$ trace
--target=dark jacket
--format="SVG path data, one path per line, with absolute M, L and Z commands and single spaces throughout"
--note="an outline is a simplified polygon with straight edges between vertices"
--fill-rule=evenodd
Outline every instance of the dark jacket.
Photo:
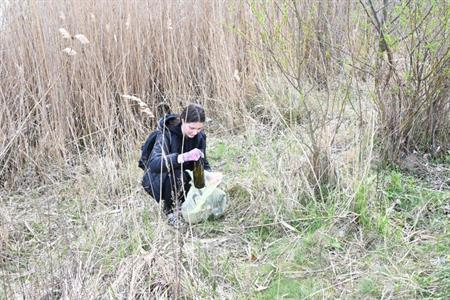
M 181 129 L 181 123 L 176 122 L 178 115 L 167 115 L 158 122 L 158 133 L 155 144 L 145 167 L 146 171 L 144 175 L 142 183 L 144 188 L 155 200 L 159 202 L 161 195 L 161 185 L 165 180 L 169 180 L 169 174 L 173 174 L 180 170 L 193 170 L 194 162 L 186 162 L 180 165 L 177 160 L 178 155 L 189 151 L 195 148 L 199 149 L 205 154 L 204 165 L 204 169 L 211 170 L 206 156 L 206 135 L 202 132 L 198 133 L 194 138 L 184 137 L 184 145 L 183 142 L 183 135 Z

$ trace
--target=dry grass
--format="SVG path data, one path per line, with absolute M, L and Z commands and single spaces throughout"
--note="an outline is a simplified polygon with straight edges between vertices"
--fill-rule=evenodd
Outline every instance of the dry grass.
M 446 200 L 448 193 L 415 188 L 413 182 L 396 182 L 394 177 L 382 183 L 379 190 L 368 175 L 363 183 L 356 179 L 348 181 L 353 168 L 343 153 L 334 162 L 342 191 L 329 191 L 326 204 L 316 200 L 308 190 L 309 182 L 302 173 L 307 164 L 306 158 L 296 149 L 303 144 L 295 140 L 296 134 L 286 131 L 279 132 L 282 136 L 270 141 L 270 147 L 260 142 L 270 128 L 259 125 L 257 131 L 248 130 L 242 135 L 210 139 L 210 159 L 214 167 L 226 173 L 225 189 L 231 200 L 226 216 L 222 220 L 195 225 L 184 231 L 173 230 L 166 223 L 157 204 L 144 193 L 139 182 L 141 172 L 135 164 L 135 157 L 130 157 L 125 164 L 118 166 L 103 157 L 86 158 L 84 166 L 73 170 L 65 179 L 40 188 L 11 193 L 2 192 L 0 211 L 3 220 L 1 228 L 1 293 L 7 297 L 108 299 L 167 298 L 212 298 L 229 299 L 258 297 L 265 299 L 281 298 L 283 294 L 299 298 L 342 298 L 355 297 L 418 298 L 445 294 L 446 249 L 450 246 L 445 238 Z M 353 212 L 352 202 L 363 196 L 353 194 L 354 184 L 365 185 L 370 216 L 364 216 L 364 211 Z M 341 151 L 351 152 L 360 145 L 354 143 Z M 247 146 L 244 150 L 237 146 L 245 141 Z M 270 160 L 277 152 L 279 160 Z M 236 144 L 227 144 L 228 139 L 233 139 Z
M 122 2 L 96 1 L 41 3 L 12 1 L 0 38 L 2 42 L 1 59 L 2 86 L 0 119 L 2 148 L 0 153 L 2 181 L 13 172 L 22 174 L 24 165 L 30 165 L 30 155 L 38 166 L 50 157 L 61 165 L 65 163 L 69 154 L 86 149 L 103 149 L 118 157 L 131 146 L 136 146 L 135 137 L 143 138 L 153 121 L 140 116 L 137 109 L 119 98 L 124 94 L 136 95 L 145 101 L 153 112 L 161 101 L 167 101 L 175 111 L 190 101 L 197 99 L 217 118 L 231 126 L 242 117 L 242 113 L 243 81 L 250 82 L 253 77 L 251 70 L 255 61 L 250 58 L 244 60 L 248 46 L 229 29 L 228 21 L 237 24 L 248 13 L 215 1 L 185 2 Z M 242 81 L 235 79 L 236 69 L 241 75 Z
M 402 100 L 383 106 L 380 79 L 391 76 L 386 59 L 379 51 L 379 37 L 358 2 L 308 1 L 64 1 L 9 1 L 0 20 L 0 169 L 0 298 L 79 299 L 216 298 L 220 299 L 333 298 L 447 298 L 448 294 L 448 203 L 448 157 L 436 162 L 430 159 L 435 152 L 444 153 L 449 107 L 445 97 L 447 81 L 444 31 L 437 32 L 438 51 L 421 61 L 420 52 L 407 52 L 416 35 L 410 34 L 393 48 L 396 82 L 406 82 L 398 95 L 392 78 L 387 91 L 390 100 Z M 170 104 L 174 112 L 191 100 L 202 103 L 212 121 L 208 123 L 208 154 L 214 168 L 224 172 L 231 206 L 223 220 L 196 225 L 183 232 L 168 228 L 158 206 L 140 188 L 141 171 L 136 167 L 139 148 L 156 120 L 161 102 Z M 428 139 L 430 131 L 435 133 L 431 148 L 412 154 L 426 175 L 432 169 L 437 185 L 379 168 L 383 152 L 394 144 L 397 150 L 404 146 L 404 140 L 394 140 L 397 134 L 409 137 L 407 152 Z M 426 94 L 417 94 L 416 84 L 421 77 L 407 75 L 422 66 L 422 71 L 442 70 L 425 80 Z M 424 44 L 435 19 L 426 19 L 418 36 Z M 438 1 L 430 16 L 439 17 L 443 3 Z M 406 25 L 393 32 L 395 38 L 404 37 Z M 416 19 L 407 19 L 405 24 L 418 24 Z M 437 117 L 428 124 L 427 116 Z M 423 1 L 414 1 L 415 9 Z
M 162 102 L 169 102 L 174 112 L 190 101 L 202 102 L 210 116 L 230 130 L 245 127 L 249 120 L 249 116 L 284 125 L 291 125 L 304 122 L 309 141 L 307 152 L 313 174 L 308 176 L 319 186 L 328 180 L 329 159 L 335 133 L 326 133 L 327 121 L 343 115 L 344 109 L 349 103 L 362 121 L 366 102 L 371 99 L 377 104 L 379 135 L 386 159 L 418 149 L 436 156 L 446 155 L 449 107 L 446 101 L 447 44 L 444 38 L 447 32 L 439 30 L 430 42 L 425 33 L 447 23 L 440 3 L 434 4 L 421 23 L 413 17 L 415 12 L 427 11 L 428 6 L 418 1 L 409 9 L 391 6 L 393 38 L 394 71 L 386 67 L 379 51 L 376 31 L 365 18 L 364 6 L 350 1 L 341 6 L 326 0 L 313 3 L 307 1 L 227 2 L 214 1 L 152 2 L 64 1 L 57 2 L 10 1 L 5 5 L 0 38 L 2 42 L 0 70 L 2 76 L 0 102 L 0 155 L 2 183 L 16 188 L 28 173 L 46 180 L 45 163 L 50 160 L 65 169 L 76 154 L 89 150 L 108 154 L 118 160 L 127 149 L 136 147 L 156 120 L 140 114 L 140 106 L 121 101 L 120 95 L 133 95 L 143 100 L 153 115 L 157 116 L 157 106 Z M 421 25 L 417 35 L 419 45 L 425 45 L 425 50 L 412 51 L 416 36 L 409 34 L 408 24 Z M 379 83 L 381 78 L 393 78 L 387 91 Z M 383 103 L 385 97 L 392 99 L 389 105 Z M 398 25 L 397 10 L 402 21 Z

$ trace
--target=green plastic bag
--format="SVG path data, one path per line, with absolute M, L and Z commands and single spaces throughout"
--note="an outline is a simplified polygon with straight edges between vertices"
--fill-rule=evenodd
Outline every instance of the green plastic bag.
M 193 179 L 190 183 L 191 187 L 181 208 L 182 215 L 185 220 L 186 221 L 191 224 L 199 223 L 208 219 L 216 219 L 223 215 L 227 205 L 227 197 L 224 191 L 223 191 L 217 187 L 221 183 L 222 177 L 221 173 L 216 173 L 205 171 L 205 187 L 201 189 L 194 188 Z M 193 178 L 191 171 L 187 170 L 192 179 Z

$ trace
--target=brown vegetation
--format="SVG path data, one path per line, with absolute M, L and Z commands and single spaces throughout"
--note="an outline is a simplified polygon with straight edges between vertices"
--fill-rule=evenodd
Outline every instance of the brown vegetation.
M 149 2 L 69 1 L 50 2 L 12 1 L 6 7 L 0 38 L 3 46 L 1 50 L 1 104 L 0 119 L 1 165 L 0 176 L 3 182 L 23 177 L 25 171 L 44 179 L 48 164 L 65 167 L 79 160 L 75 156 L 87 150 L 106 152 L 116 157 L 138 144 L 154 120 L 141 119 L 137 108 L 119 97 L 123 94 L 135 95 L 144 100 L 153 111 L 160 102 L 168 102 L 174 110 L 194 99 L 204 104 L 210 115 L 229 128 L 238 127 L 257 106 L 270 111 L 280 111 L 289 123 L 304 122 L 310 140 L 312 170 L 321 177 L 318 162 L 326 157 L 319 148 L 329 148 L 334 141 L 320 141 L 327 119 L 341 116 L 345 105 L 351 105 L 363 120 L 362 89 L 375 92 L 373 100 L 379 113 L 380 136 L 386 159 L 395 163 L 402 153 L 414 150 L 442 154 L 448 144 L 448 43 L 447 16 L 441 12 L 446 3 L 428 5 L 423 1 L 414 1 L 409 4 L 386 1 L 382 3 L 365 2 L 295 1 L 276 2 L 162 1 Z M 281 116 L 276 112 L 268 117 L 271 123 Z M 294 93 L 279 94 L 280 90 L 294 88 Z M 364 82 L 373 80 L 374 88 Z M 337 94 L 346 89 L 344 98 Z M 318 96 L 316 90 L 325 92 Z
M 346 298 L 409 298 L 445 295 L 443 252 L 450 247 L 442 237 L 448 217 L 448 158 L 450 132 L 448 6 L 447 0 L 387 0 L 183 1 L 111 1 L 65 0 L 59 1 L 9 0 L 0 7 L 0 272 L 0 294 L 37 298 L 118 298 L 179 297 L 254 298 L 260 291 L 273 300 L 282 283 L 315 287 L 301 297 Z M 140 146 L 167 105 L 175 112 L 191 101 L 202 103 L 212 121 L 207 123 L 209 154 L 215 168 L 224 172 L 231 206 L 224 221 L 190 227 L 187 233 L 170 232 L 153 201 L 140 189 L 137 162 Z M 418 187 L 413 179 L 374 167 L 373 161 L 399 165 L 399 169 L 435 181 L 426 188 Z M 306 280 L 319 278 L 312 285 Z

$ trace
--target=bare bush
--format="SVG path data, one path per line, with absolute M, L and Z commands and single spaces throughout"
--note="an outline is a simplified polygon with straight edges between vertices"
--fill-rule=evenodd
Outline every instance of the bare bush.
M 362 5 L 376 34 L 378 45 L 374 54 L 376 58 L 373 65 L 375 100 L 378 110 L 381 129 L 379 134 L 382 153 L 385 161 L 389 163 L 399 164 L 403 155 L 415 151 L 426 152 L 436 157 L 444 155 L 450 141 L 448 133 L 450 129 L 448 120 L 450 116 L 449 87 L 449 62 L 448 9 L 448 3 L 444 1 L 418 1 L 399 2 L 384 0 L 381 4 L 371 0 L 366 1 L 360 0 Z

